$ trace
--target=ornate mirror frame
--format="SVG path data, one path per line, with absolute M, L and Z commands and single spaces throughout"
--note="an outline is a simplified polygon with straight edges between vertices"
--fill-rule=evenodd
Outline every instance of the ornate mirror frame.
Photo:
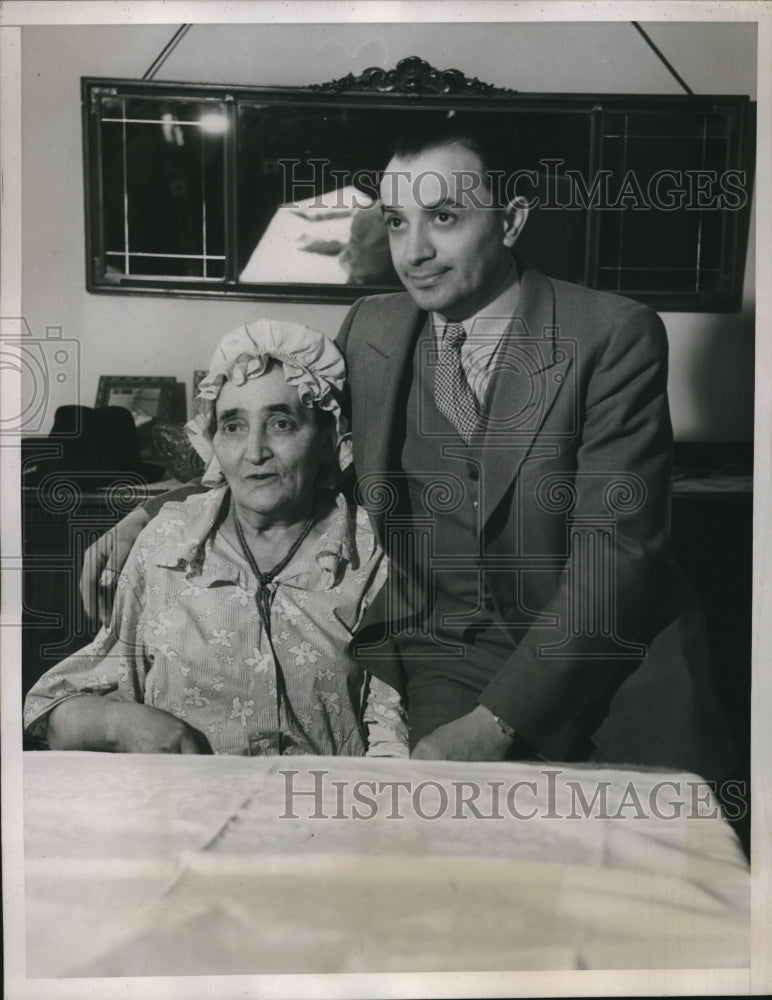
M 753 177 L 756 108 L 745 97 L 548 94 L 523 93 L 492 86 L 455 69 L 439 70 L 412 56 L 390 71 L 378 68 L 306 88 L 255 88 L 83 78 L 87 290 L 98 293 L 219 297 L 345 303 L 364 295 L 398 289 L 377 204 L 378 180 L 397 134 L 450 113 L 484 117 L 497 129 L 510 132 L 523 156 L 514 169 L 522 174 L 534 209 L 517 248 L 547 274 L 634 297 L 660 310 L 736 311 L 741 299 Z

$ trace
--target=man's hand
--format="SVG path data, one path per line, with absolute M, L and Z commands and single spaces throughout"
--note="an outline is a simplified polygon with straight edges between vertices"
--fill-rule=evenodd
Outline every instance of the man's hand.
M 439 727 L 429 735 L 420 740 L 412 752 L 411 757 L 416 759 L 475 760 L 497 761 L 506 759 L 513 742 L 501 729 L 493 714 L 482 705 L 478 705 L 474 710 L 455 720 Z
M 170 713 L 141 703 L 117 701 L 111 698 L 94 695 L 73 697 L 58 704 L 49 714 L 47 728 L 47 741 L 52 750 L 91 750 L 112 752 L 149 753 L 212 754 L 211 747 L 205 735 Z
M 98 619 L 105 627 L 109 622 L 113 599 L 118 576 L 136 539 L 150 518 L 141 507 L 125 516 L 113 529 L 103 535 L 86 550 L 80 582 L 80 592 L 85 610 L 92 623 Z

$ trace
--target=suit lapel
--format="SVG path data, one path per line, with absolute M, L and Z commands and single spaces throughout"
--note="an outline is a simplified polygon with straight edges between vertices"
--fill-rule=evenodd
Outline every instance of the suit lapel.
M 496 373 L 493 377 L 488 404 L 488 419 L 483 440 L 484 494 L 484 511 L 490 516 L 511 484 L 532 447 L 567 377 L 572 361 L 571 353 L 556 344 L 559 333 L 556 323 L 554 291 L 548 279 L 521 262 L 521 289 L 520 300 L 512 328 L 496 357 Z
M 370 475 L 378 476 L 380 480 L 387 478 L 394 465 L 392 451 L 393 439 L 405 407 L 404 388 L 406 375 L 412 363 L 414 347 L 428 316 L 406 294 L 393 299 L 383 310 L 378 322 L 373 322 L 363 337 L 364 395 L 360 402 L 366 433 L 354 432 L 354 461 L 360 483 Z M 382 516 L 374 514 L 377 530 L 382 529 Z
M 486 515 L 490 516 L 517 474 L 566 380 L 573 360 L 570 352 L 559 347 L 554 292 L 549 279 L 519 260 L 521 279 L 520 301 L 512 329 L 497 359 L 497 371 L 491 383 L 488 407 L 489 418 L 483 440 L 484 456 L 483 498 Z M 404 379 L 412 362 L 414 349 L 428 316 L 405 293 L 385 303 L 380 315 L 363 334 L 364 396 L 360 398 L 360 424 L 367 432 L 354 434 L 354 460 L 358 478 L 366 487 L 368 475 L 388 479 L 394 464 L 391 444 L 405 406 Z M 382 532 L 384 516 L 371 509 L 376 530 Z

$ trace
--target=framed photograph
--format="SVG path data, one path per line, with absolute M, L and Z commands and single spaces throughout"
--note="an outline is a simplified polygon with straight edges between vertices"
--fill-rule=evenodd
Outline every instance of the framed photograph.
M 164 423 L 174 419 L 176 378 L 169 376 L 146 377 L 142 376 L 111 376 L 100 376 L 95 406 L 99 407 L 110 406 L 122 406 L 131 412 L 138 431 L 149 427 L 154 423 Z

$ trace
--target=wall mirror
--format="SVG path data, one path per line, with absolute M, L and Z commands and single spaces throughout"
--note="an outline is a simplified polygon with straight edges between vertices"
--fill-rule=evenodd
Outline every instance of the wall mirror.
M 86 78 L 82 81 L 86 202 L 87 288 L 91 292 L 210 296 L 349 303 L 361 295 L 398 289 L 377 201 L 378 181 L 396 134 L 449 114 L 481 116 L 513 138 L 518 153 L 517 190 L 535 206 L 517 249 L 548 275 L 635 297 L 658 309 L 728 311 L 740 308 L 754 165 L 755 109 L 746 97 L 534 94 L 497 89 L 454 70 L 439 71 L 413 56 L 391 70 L 378 69 L 308 88 L 249 88 Z

